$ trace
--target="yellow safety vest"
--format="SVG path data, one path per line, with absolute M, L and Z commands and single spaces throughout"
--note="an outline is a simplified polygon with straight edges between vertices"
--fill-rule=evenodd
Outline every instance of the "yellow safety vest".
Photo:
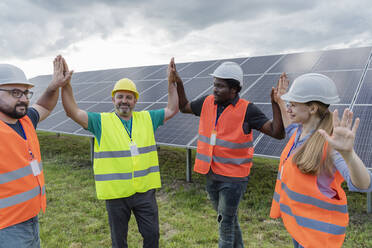
M 131 136 L 138 149 L 138 155 L 132 155 L 131 150 L 131 140 L 120 118 L 114 113 L 101 113 L 101 125 L 102 131 L 100 143 L 99 145 L 96 138 L 94 150 L 94 170 L 96 190 L 98 199 L 113 199 L 131 196 L 137 192 L 145 192 L 151 189 L 160 188 L 161 184 L 158 159 L 156 146 L 151 118 L 149 112 L 145 111 L 140 112 L 133 112 Z

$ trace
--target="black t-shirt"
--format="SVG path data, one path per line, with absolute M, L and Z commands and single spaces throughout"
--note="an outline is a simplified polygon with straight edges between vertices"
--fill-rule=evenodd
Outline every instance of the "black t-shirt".
M 254 129 L 258 130 L 269 120 L 266 116 L 257 106 L 252 103 L 249 103 L 246 111 L 245 116 L 244 122 L 242 127 L 245 134 L 249 134 L 253 128 Z M 196 116 L 200 116 L 202 109 L 203 104 L 207 96 L 208 95 L 206 95 L 195 100 L 190 103 L 192 111 Z M 231 104 L 235 105 L 239 100 L 239 96 L 237 95 L 233 100 L 229 102 L 224 106 L 222 105 L 218 105 L 217 112 L 217 119 L 219 116 L 228 105 Z
M 254 129 L 259 130 L 269 120 L 266 116 L 257 106 L 252 103 L 249 103 L 246 110 L 245 115 L 244 122 L 242 127 L 244 134 L 248 134 Z M 248 181 L 249 176 L 241 178 L 242 177 L 229 177 L 216 174 L 210 169 L 207 175 L 208 178 L 215 181 L 226 182 L 237 182 Z M 197 116 L 201 115 L 203 104 L 207 96 L 207 95 L 199 98 L 191 102 L 190 104 L 192 112 Z M 231 104 L 235 105 L 240 99 L 238 94 L 234 99 L 230 101 L 223 105 L 218 104 L 217 107 L 217 120 L 226 107 Z
M 36 109 L 35 109 L 31 107 L 29 108 L 28 108 L 26 116 L 27 115 L 30 119 L 35 129 L 36 129 L 37 125 L 39 121 L 39 114 Z M 24 137 L 24 133 L 23 129 L 19 120 L 16 120 L 18 121 L 14 124 L 5 123 L 9 126 L 14 130 L 24 139 L 26 139 L 25 135 Z

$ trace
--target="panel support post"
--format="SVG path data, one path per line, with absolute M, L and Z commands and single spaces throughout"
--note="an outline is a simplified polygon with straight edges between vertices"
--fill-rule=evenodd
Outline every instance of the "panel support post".
M 186 180 L 187 182 L 191 182 L 192 181 L 191 176 L 192 172 L 191 167 L 192 169 L 192 152 L 190 148 L 187 148 L 186 151 Z
M 371 214 L 372 212 L 372 192 L 368 192 L 367 195 L 367 213 Z
M 93 136 L 90 140 L 90 149 L 91 157 L 90 155 L 91 159 L 91 164 L 93 167 L 94 155 L 94 140 L 95 142 L 94 138 L 95 139 Z

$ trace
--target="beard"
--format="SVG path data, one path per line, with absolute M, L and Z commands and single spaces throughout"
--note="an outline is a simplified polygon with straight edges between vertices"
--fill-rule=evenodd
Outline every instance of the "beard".
M 1 105 L 0 106 L 0 112 L 1 112 L 10 117 L 14 119 L 19 119 L 23 117 L 27 114 L 28 104 L 23 102 L 22 102 L 15 105 L 14 108 L 8 107 Z M 17 111 L 17 107 L 25 107 L 25 110 L 21 111 Z
M 116 105 L 116 109 L 119 115 L 124 116 L 129 116 L 132 111 L 132 109 L 130 105 L 128 104 L 121 103 Z M 125 110 L 121 108 L 123 106 L 127 106 L 127 109 Z

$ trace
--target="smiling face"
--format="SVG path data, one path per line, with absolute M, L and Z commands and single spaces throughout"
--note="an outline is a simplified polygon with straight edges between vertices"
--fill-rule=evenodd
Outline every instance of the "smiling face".
M 29 99 L 23 93 L 20 98 L 14 97 L 10 91 L 0 91 L 0 112 L 8 117 L 12 119 L 19 119 L 26 115 L 29 103 Z M 0 85 L 0 89 L 7 90 L 18 90 L 24 92 L 30 88 L 30 86 L 26 85 L 13 84 L 10 84 L 6 85 Z
M 214 78 L 214 83 L 213 92 L 215 100 L 215 103 L 220 104 L 226 103 L 228 101 L 234 98 L 236 94 L 236 89 L 234 88 L 230 88 L 227 82 L 223 79 L 218 78 Z
M 130 119 L 132 115 L 132 112 L 135 107 L 137 100 L 133 92 L 129 91 L 117 91 L 112 99 L 117 114 L 125 119 Z
M 292 122 L 304 124 L 308 122 L 310 120 L 311 114 L 316 113 L 316 109 L 314 113 L 314 107 L 312 104 L 293 102 L 289 102 L 287 106 L 287 111 L 288 115 Z

